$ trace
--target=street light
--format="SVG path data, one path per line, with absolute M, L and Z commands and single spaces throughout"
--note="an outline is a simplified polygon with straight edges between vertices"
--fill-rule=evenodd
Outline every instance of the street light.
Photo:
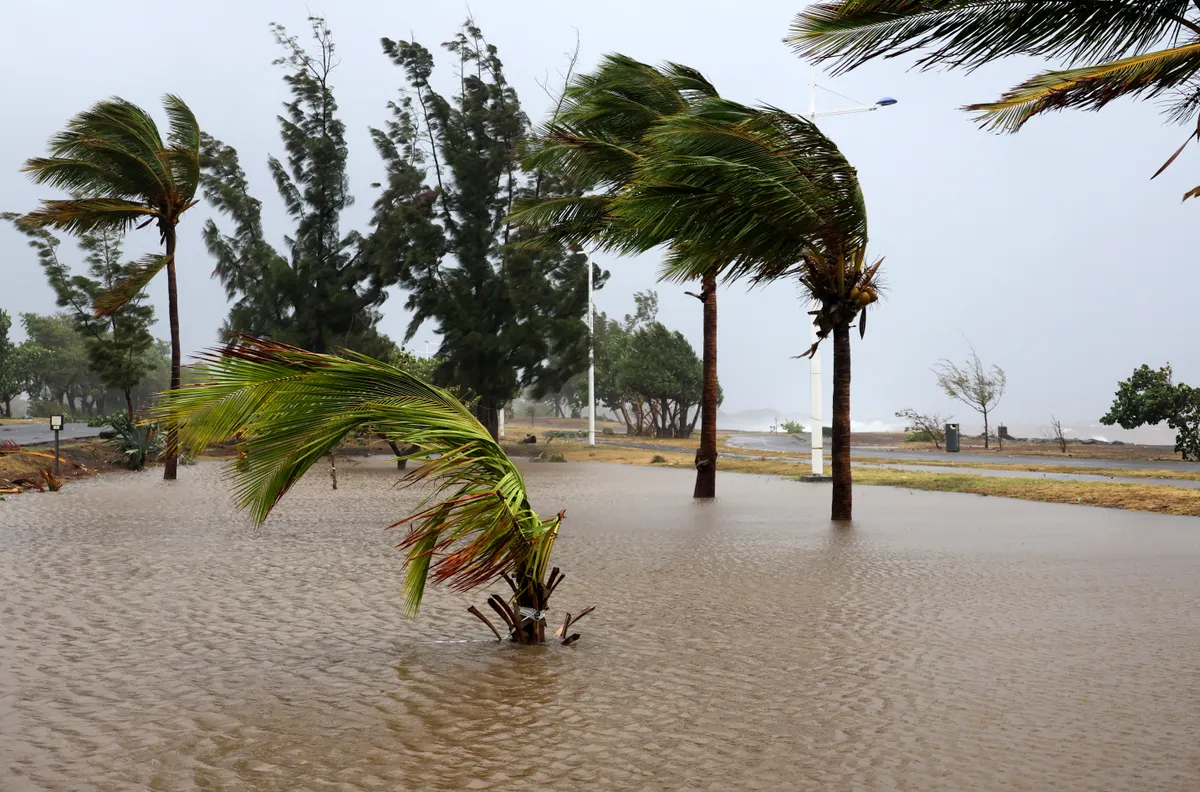
M 819 341 L 815 324 L 810 323 L 810 337 L 815 350 L 810 359 L 810 391 L 811 413 L 810 433 L 811 441 L 811 474 L 805 480 L 828 480 L 824 475 L 823 455 L 822 390 L 821 350 L 816 346 Z M 871 105 L 861 103 L 815 83 L 815 71 L 810 83 L 810 107 L 806 117 L 810 120 L 823 117 L 874 111 L 897 104 L 897 99 L 890 97 L 884 97 Z M 817 111 L 817 88 L 821 88 L 851 102 L 855 102 L 855 106 L 824 111 Z M 814 310 L 820 307 L 814 304 Z
M 586 321 L 589 335 L 588 356 L 588 389 L 589 409 L 588 432 L 588 445 L 594 447 L 596 443 L 595 434 L 595 415 L 596 411 L 595 388 L 594 337 L 593 271 L 593 261 L 587 260 L 588 278 L 588 301 Z
M 50 415 L 50 427 L 54 433 L 55 437 L 55 474 L 60 476 L 61 472 L 60 466 L 59 433 L 64 427 L 64 416 L 60 414 Z

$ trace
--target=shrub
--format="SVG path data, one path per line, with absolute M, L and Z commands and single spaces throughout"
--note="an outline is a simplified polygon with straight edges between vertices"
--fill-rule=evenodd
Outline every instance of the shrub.
M 41 471 L 41 475 L 46 484 L 46 488 L 52 492 L 56 492 L 60 491 L 63 485 L 64 479 L 54 472 L 52 468 L 47 467 Z
M 805 433 L 804 425 L 797 421 L 784 421 L 780 424 L 780 428 L 786 433 L 793 434 Z
M 613 429 L 610 427 L 604 427 L 602 430 L 602 434 L 605 436 L 612 436 L 615 434 Z
M 934 442 L 935 439 L 932 433 L 928 431 L 916 431 L 908 433 L 905 439 L 905 442 Z
M 130 468 L 134 470 L 142 469 L 162 452 L 164 445 L 164 440 L 157 425 L 149 424 L 137 424 L 131 421 L 125 413 L 112 415 L 112 425 L 116 435 L 112 440 L 117 449 L 127 457 Z
M 667 462 L 667 459 L 661 455 L 655 454 L 651 460 L 651 464 L 663 464 Z
M 64 422 L 73 422 L 74 418 L 68 407 L 60 402 L 49 400 L 37 399 L 32 399 L 28 404 L 27 411 L 29 418 L 47 418 L 51 416 L 60 414 L 64 416 Z

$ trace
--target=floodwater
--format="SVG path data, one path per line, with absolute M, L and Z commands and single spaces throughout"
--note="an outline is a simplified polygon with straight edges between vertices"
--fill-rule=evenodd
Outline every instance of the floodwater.
M 569 648 L 498 645 L 465 608 L 487 596 L 432 590 L 418 619 L 403 619 L 397 537 L 380 531 L 413 503 L 413 494 L 392 488 L 396 471 L 378 460 L 342 470 L 337 493 L 322 473 L 302 482 L 263 529 L 253 530 L 231 508 L 215 464 L 184 467 L 173 486 L 151 472 L 72 483 L 59 495 L 27 495 L 0 504 L 0 790 L 552 790 L 1196 790 L 1200 788 L 1200 524 L 1194 519 L 866 487 L 856 490 L 857 524 L 839 529 L 827 523 L 828 488 L 763 477 L 721 475 L 718 502 L 694 504 L 689 472 L 574 463 L 526 465 L 537 509 L 569 512 L 554 558 L 568 575 L 551 606 L 598 609 L 578 625 L 584 639 Z

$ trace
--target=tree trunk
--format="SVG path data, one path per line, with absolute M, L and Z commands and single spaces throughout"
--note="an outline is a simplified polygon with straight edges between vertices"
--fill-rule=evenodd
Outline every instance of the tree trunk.
M 134 417 L 134 409 L 132 400 L 131 391 L 129 388 L 125 388 L 124 393 L 126 401 L 128 418 L 132 424 Z
M 171 349 L 170 376 L 170 390 L 177 390 L 180 386 L 181 349 L 176 270 L 174 257 L 176 245 L 176 230 L 174 225 L 168 222 L 163 228 L 166 247 L 169 314 Z M 172 426 L 167 433 L 164 451 L 164 480 L 175 480 L 177 476 L 178 454 L 178 437 L 177 432 Z
M 475 413 L 477 418 L 480 422 L 487 430 L 493 439 L 498 441 L 499 437 L 498 415 L 496 407 L 492 403 L 487 403 L 481 400 L 475 407 Z
M 851 435 L 850 420 L 851 353 L 850 330 L 849 324 L 838 324 L 834 328 L 832 434 L 831 442 L 832 452 L 832 498 L 831 519 L 835 521 L 848 521 L 852 519 Z
M 390 440 L 386 441 L 396 457 L 402 457 L 402 452 L 399 448 L 396 443 Z M 397 458 L 397 470 L 406 470 L 407 460 Z
M 703 306 L 703 368 L 704 376 L 701 406 L 701 434 L 699 447 L 695 456 L 696 480 L 693 497 L 699 499 L 715 498 L 717 455 L 717 416 L 718 400 L 716 271 L 710 270 L 704 274 L 702 284 Z
M 982 410 L 985 425 L 984 429 L 985 449 L 990 449 L 989 440 L 989 429 L 988 414 L 986 410 Z
M 12 416 L 11 398 L 5 398 L 3 402 L 4 406 L 4 417 L 11 418 Z

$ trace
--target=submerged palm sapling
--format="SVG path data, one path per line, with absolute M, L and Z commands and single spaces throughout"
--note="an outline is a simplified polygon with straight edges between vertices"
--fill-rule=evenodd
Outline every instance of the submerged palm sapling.
M 428 460 L 403 475 L 405 483 L 431 482 L 434 488 L 414 513 L 388 527 L 408 530 L 398 547 L 406 553 L 405 599 L 410 616 L 418 612 L 428 580 L 463 592 L 504 579 L 512 591 L 511 599 L 492 594 L 487 603 L 508 629 L 508 638 L 522 644 L 543 643 L 548 600 L 565 577 L 548 563 L 564 512 L 544 520 L 531 509 L 522 475 L 481 423 L 452 395 L 399 368 L 347 351 L 343 357 L 314 353 L 280 343 L 244 337 L 204 356 L 203 381 L 165 394 L 151 417 L 177 430 L 181 446 L 194 454 L 233 437 L 240 455 L 231 472 L 237 503 L 259 524 L 310 467 L 330 453 L 348 434 L 365 427 L 395 443 L 414 447 Z M 569 633 L 570 624 L 591 611 L 568 616 L 560 633 L 565 645 L 579 639 Z M 500 632 L 478 608 L 468 609 L 501 637 Z

